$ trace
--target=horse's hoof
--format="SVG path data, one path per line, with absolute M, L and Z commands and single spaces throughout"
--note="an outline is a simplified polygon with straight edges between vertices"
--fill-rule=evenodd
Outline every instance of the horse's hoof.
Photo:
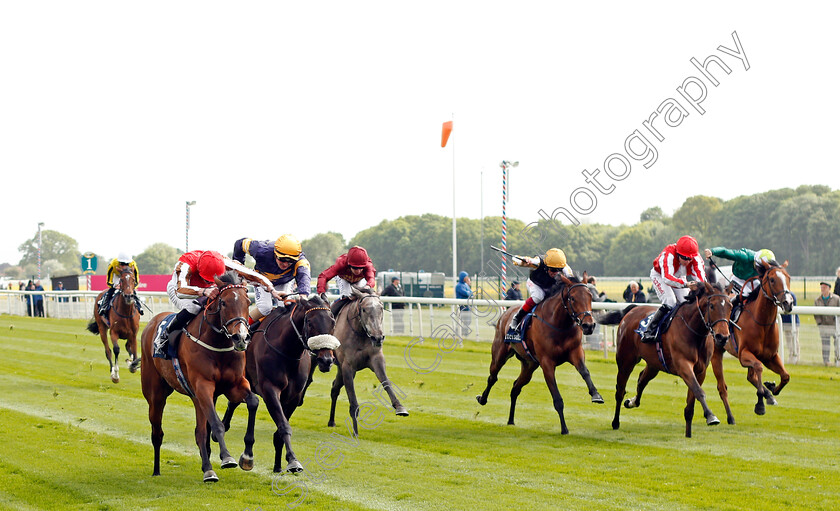
M 221 463 L 221 468 L 223 469 L 234 468 L 238 467 L 238 464 L 235 459 L 229 456 L 228 457 L 222 460 Z
M 712 415 L 707 419 L 707 425 L 710 426 L 715 426 L 720 424 L 720 421 L 716 416 Z
M 481 395 L 477 395 L 476 398 L 477 402 L 481 405 L 486 405 L 487 399 L 485 398 Z
M 768 382 L 764 382 L 764 385 L 769 391 L 774 392 L 776 387 L 776 386 L 775 382 L 771 381 L 766 381 Z
M 768 393 L 765 397 L 766 404 L 771 406 L 775 406 L 777 404 L 777 400 L 773 397 L 772 393 Z
M 113 383 L 119 383 L 120 381 L 120 380 L 119 376 L 113 376 L 112 374 L 111 379 Z
M 569 434 L 569 430 L 567 428 L 564 428 L 560 430 L 562 435 L 567 435 Z
M 764 415 L 765 413 L 765 407 L 762 405 L 756 405 L 754 410 L 755 414 L 760 415 Z
M 212 483 L 218 482 L 219 478 L 213 470 L 209 470 L 204 473 L 204 477 L 203 480 L 205 483 L 210 482 L 214 482 Z
M 624 407 L 629 409 L 634 408 L 636 407 L 634 398 L 630 399 L 626 399 L 623 404 L 624 404 Z
M 132 361 L 132 362 L 129 366 L 129 370 L 131 373 L 135 373 L 138 369 L 139 368 L 141 363 L 139 358 Z
M 600 404 L 604 404 L 604 400 L 600 394 L 596 392 L 595 394 L 591 396 L 591 399 L 592 403 Z
M 292 461 L 288 465 L 286 470 L 291 473 L 297 473 L 303 471 L 303 466 L 296 460 Z
M 409 412 L 408 411 L 404 406 L 401 405 L 395 408 L 395 415 L 400 416 L 409 416 Z
M 729 417 L 728 419 L 727 417 L 727 423 L 730 425 L 735 425 L 736 423 L 734 418 L 733 417 Z
M 335 427 L 336 425 L 334 421 L 332 420 L 328 422 L 328 427 Z
M 239 466 L 242 470 L 249 471 L 253 469 L 254 465 L 254 460 L 253 456 L 247 456 L 244 454 L 242 454 L 239 461 Z

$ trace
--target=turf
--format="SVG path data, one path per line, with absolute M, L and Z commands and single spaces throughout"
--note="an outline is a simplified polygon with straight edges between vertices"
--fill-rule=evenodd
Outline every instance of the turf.
M 745 380 L 745 370 L 729 357 L 724 365 L 737 424 L 707 427 L 697 406 L 693 438 L 685 439 L 682 413 L 687 388 L 675 377 L 661 374 L 648 386 L 641 408 L 622 411 L 621 430 L 613 431 L 615 364 L 598 352 L 588 352 L 588 367 L 607 404 L 593 405 L 579 376 L 568 364 L 557 369 L 558 382 L 565 401 L 569 435 L 560 435 L 560 424 L 539 371 L 518 399 L 516 426 L 507 426 L 510 387 L 519 370 L 515 359 L 505 367 L 487 405 L 481 408 L 473 398 L 485 387 L 490 344 L 468 342 L 451 352 L 430 339 L 410 351 L 414 366 L 430 366 L 437 356 L 439 363 L 433 373 L 419 374 L 409 368 L 404 356 L 409 337 L 385 340 L 389 376 L 402 392 L 411 417 L 398 417 L 376 399 L 374 375 L 367 370 L 357 376 L 357 391 L 371 412 L 357 443 L 346 429 L 347 402 L 343 394 L 338 404 L 338 428 L 326 428 L 329 411 L 329 386 L 334 374 L 317 374 L 304 404 L 292 418 L 294 448 L 307 470 L 298 476 L 272 474 L 274 425 L 262 405 L 257 419 L 256 470 L 219 470 L 217 446 L 212 457 L 221 482 L 202 484 L 199 458 L 194 439 L 194 412 L 188 398 L 172 395 L 165 410 L 161 477 L 151 477 L 152 453 L 147 405 L 141 393 L 139 373 L 131 375 L 122 364 L 120 384 L 111 384 L 100 340 L 84 330 L 84 321 L 0 316 L 0 437 L 5 448 L 0 461 L 0 508 L 5 509 L 273 509 L 558 509 L 727 510 L 777 508 L 836 509 L 840 492 L 840 409 L 840 369 L 802 366 L 791 367 L 792 381 L 763 418 L 754 414 L 755 393 Z M 246 411 L 242 408 L 226 438 L 233 454 L 241 453 Z M 713 411 L 726 421 L 711 373 L 705 387 Z

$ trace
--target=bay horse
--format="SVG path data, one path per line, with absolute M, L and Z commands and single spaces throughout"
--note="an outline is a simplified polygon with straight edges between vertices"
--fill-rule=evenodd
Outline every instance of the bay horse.
M 137 356 L 137 334 L 139 330 L 140 314 L 135 305 L 136 301 L 136 283 L 134 273 L 130 268 L 121 271 L 119 279 L 119 288 L 115 292 L 113 306 L 109 307 L 106 319 L 98 314 L 98 303 L 106 291 L 100 292 L 94 304 L 93 317 L 87 325 L 87 330 L 94 334 L 99 334 L 105 349 L 105 355 L 109 363 L 112 382 L 116 383 L 120 382 L 119 371 L 120 339 L 124 339 L 126 349 L 129 354 L 129 372 L 134 373 L 140 365 L 140 360 Z M 108 339 L 109 335 L 113 349 L 114 357 L 112 361 L 112 350 Z
M 566 362 L 571 363 L 584 380 L 593 403 L 603 404 L 604 400 L 595 387 L 585 363 L 585 356 L 581 340 L 583 334 L 590 335 L 596 326 L 591 311 L 591 294 L 588 287 L 576 277 L 568 278 L 560 273 L 548 295 L 533 311 L 533 319 L 530 326 L 523 334 L 524 343 L 506 343 L 504 339 L 512 318 L 518 308 L 513 307 L 504 312 L 497 323 L 492 349 L 492 356 L 486 388 L 476 399 L 480 405 L 485 405 L 489 392 L 498 379 L 497 374 L 511 357 L 516 356 L 521 364 L 521 371 L 514 383 L 510 395 L 511 402 L 508 425 L 514 425 L 514 417 L 517 398 L 524 386 L 529 383 L 535 370 L 540 366 L 561 423 L 561 434 L 569 433 L 564 416 L 564 403 L 556 382 L 555 373 L 556 367 Z
M 618 368 L 615 398 L 616 403 L 612 429 L 619 429 L 622 400 L 625 395 L 626 384 L 635 366 L 643 359 L 647 362 L 638 379 L 635 397 L 625 400 L 623 404 L 627 409 L 640 407 L 643 392 L 649 382 L 661 371 L 681 377 L 688 388 L 684 416 L 686 424 L 685 436 L 690 439 L 695 400 L 699 401 L 703 409 L 707 425 L 714 426 L 720 422 L 709 408 L 702 386 L 713 347 L 713 340 L 707 334 L 712 333 L 718 341 L 725 342 L 730 336 L 729 321 L 732 305 L 722 286 L 703 282 L 694 284 L 684 303 L 678 307 L 669 326 L 656 343 L 642 343 L 640 335 L 636 331 L 640 322 L 655 311 L 656 307 L 631 305 L 622 311 L 614 311 L 598 318 L 601 324 L 618 324 L 616 361 Z
M 317 295 L 301 296 L 294 302 L 289 302 L 286 308 L 276 308 L 264 318 L 254 334 L 246 355 L 246 375 L 253 389 L 266 402 L 266 407 L 276 426 L 273 440 L 275 451 L 273 472 L 282 472 L 281 462 L 284 446 L 286 451 L 287 471 L 294 473 L 302 471 L 304 467 L 297 459 L 292 449 L 289 419 L 302 401 L 313 358 L 321 372 L 328 372 L 334 362 L 334 351 L 340 342 L 332 334 L 336 323 L 327 303 Z M 230 400 L 223 419 L 225 429 L 229 428 L 231 419 L 239 401 Z M 253 429 L 254 415 L 249 406 L 249 429 Z
M 789 289 L 790 277 L 784 267 L 774 261 L 762 263 L 759 269 L 760 286 L 750 294 L 736 322 L 738 328 L 733 337 L 725 346 L 725 350 L 738 359 L 741 365 L 747 368 L 747 380 L 757 389 L 757 402 L 753 411 L 760 416 L 765 414 L 765 399 L 768 405 L 776 405 L 775 397 L 788 384 L 790 377 L 778 352 L 779 344 L 779 333 L 776 322 L 777 310 L 780 306 L 785 313 L 790 313 L 793 306 L 793 298 Z M 724 379 L 722 360 L 724 348 L 716 347 L 711 360 L 712 366 L 717 382 L 718 391 L 727 413 L 727 424 L 736 424 L 728 400 L 727 386 Z M 763 365 L 780 376 L 780 382 L 777 387 L 774 382 L 762 382 Z
M 359 406 L 354 383 L 356 372 L 366 368 L 372 371 L 388 395 L 397 416 L 409 416 L 408 411 L 399 401 L 385 372 L 385 359 L 382 348 L 384 338 L 383 323 L 384 306 L 378 294 L 374 290 L 352 287 L 351 301 L 342 308 L 336 320 L 335 336 L 341 340 L 341 345 L 336 352 L 338 369 L 331 391 L 331 406 L 328 427 L 335 427 L 335 413 L 338 396 L 344 386 L 349 402 L 349 413 L 353 423 L 353 434 L 358 437 L 358 424 L 357 419 Z
M 181 338 L 177 346 L 177 356 L 171 360 L 153 357 L 153 343 L 159 328 L 166 328 L 160 323 L 171 313 L 162 313 L 153 317 L 142 333 L 141 381 L 143 394 L 149 404 L 149 420 L 151 424 L 151 439 L 154 449 L 154 463 L 153 476 L 160 475 L 160 449 L 164 434 L 161 426 L 163 410 L 168 396 L 174 391 L 190 396 L 196 411 L 195 439 L 200 453 L 205 482 L 217 482 L 218 478 L 210 463 L 210 438 L 208 426 L 219 443 L 221 468 L 234 468 L 238 463 L 231 457 L 224 440 L 225 429 L 215 410 L 216 399 L 223 394 L 232 402 L 246 401 L 249 411 L 257 412 L 258 398 L 252 393 L 245 375 L 245 351 L 249 342 L 247 317 L 250 303 L 246 287 L 237 273 L 229 271 L 213 280 L 219 292 L 209 301 L 201 313 L 189 322 L 182 334 L 170 334 L 170 344 Z M 253 422 L 249 422 L 249 428 L 245 436 L 245 452 L 240 460 L 240 467 L 250 470 L 246 459 L 253 459 L 252 449 L 254 441 Z

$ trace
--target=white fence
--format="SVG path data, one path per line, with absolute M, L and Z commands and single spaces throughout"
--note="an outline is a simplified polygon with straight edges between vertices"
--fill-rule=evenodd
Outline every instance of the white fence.
M 486 300 L 466 300 L 443 298 L 397 297 L 382 297 L 386 310 L 384 327 L 387 335 L 421 337 L 430 342 L 440 341 L 450 343 L 452 339 L 492 342 L 495 332 L 495 323 L 507 307 L 520 305 L 522 301 Z M 31 315 L 27 304 L 33 294 L 43 295 L 45 317 L 75 319 L 91 319 L 98 291 L 46 291 L 39 293 L 22 291 L 0 290 L 0 314 L 23 316 Z M 802 317 L 800 325 L 792 332 L 785 323 L 785 340 L 779 344 L 785 363 L 824 364 L 823 345 L 819 329 L 810 317 L 816 314 L 840 316 L 840 307 L 795 306 L 792 313 Z M 595 332 L 584 340 L 586 349 L 601 352 L 605 358 L 610 358 L 615 348 L 615 327 L 598 325 Z M 145 304 L 144 322 L 154 314 L 173 310 L 166 294 L 162 292 L 138 293 Z M 832 365 L 838 364 L 836 340 L 840 333 L 840 323 L 835 321 L 833 344 L 828 354 L 828 362 Z M 593 302 L 595 310 L 621 310 L 628 304 Z M 405 308 L 395 309 L 393 304 L 403 304 Z M 798 357 L 793 343 L 794 338 L 798 344 Z M 459 310 L 465 305 L 470 310 Z

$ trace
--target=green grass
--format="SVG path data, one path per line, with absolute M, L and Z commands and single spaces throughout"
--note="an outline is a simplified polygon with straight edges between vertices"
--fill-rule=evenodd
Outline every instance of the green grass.
M 673 376 L 661 375 L 648 386 L 641 409 L 623 410 L 621 430 L 611 430 L 616 365 L 598 352 L 588 353 L 588 365 L 607 405 L 591 405 L 583 382 L 569 364 L 556 370 L 571 435 L 560 436 L 560 425 L 539 370 L 518 400 L 517 426 L 506 426 L 510 387 L 518 372 L 518 362 L 509 361 L 484 408 L 473 399 L 485 387 L 490 345 L 469 342 L 454 352 L 439 351 L 431 338 L 411 352 L 417 365 L 428 365 L 440 354 L 441 364 L 429 375 L 412 372 L 403 357 L 408 338 L 387 339 L 388 375 L 406 395 L 403 401 L 412 415 L 403 419 L 376 403 L 373 374 L 366 370 L 356 378 L 360 400 L 377 404 L 372 417 L 382 413 L 380 423 L 362 431 L 358 444 L 350 443 L 343 423 L 348 403 L 342 394 L 338 410 L 339 428 L 327 428 L 331 375 L 317 374 L 304 405 L 292 418 L 294 448 L 307 469 L 301 476 L 272 476 L 274 426 L 262 405 L 257 419 L 256 470 L 218 470 L 218 449 L 212 459 L 221 479 L 217 484 L 202 484 L 198 452 L 194 442 L 194 413 L 189 399 L 178 394 L 170 397 L 165 413 L 161 476 L 153 478 L 149 422 L 138 375 L 121 369 L 122 383 L 112 385 L 99 338 L 84 331 L 84 321 L 0 316 L 0 435 L 4 448 L 0 461 L 0 509 L 265 509 L 462 509 L 565 509 L 666 510 L 780 508 L 836 509 L 840 485 L 840 409 L 840 369 L 792 366 L 792 381 L 764 417 L 754 416 L 755 393 L 745 380 L 745 370 L 729 357 L 725 365 L 737 426 L 706 427 L 698 405 L 692 439 L 683 438 L 685 385 Z M 241 408 L 226 439 L 234 456 L 241 452 L 246 413 Z M 711 373 L 705 386 L 713 411 L 723 419 L 725 415 Z

